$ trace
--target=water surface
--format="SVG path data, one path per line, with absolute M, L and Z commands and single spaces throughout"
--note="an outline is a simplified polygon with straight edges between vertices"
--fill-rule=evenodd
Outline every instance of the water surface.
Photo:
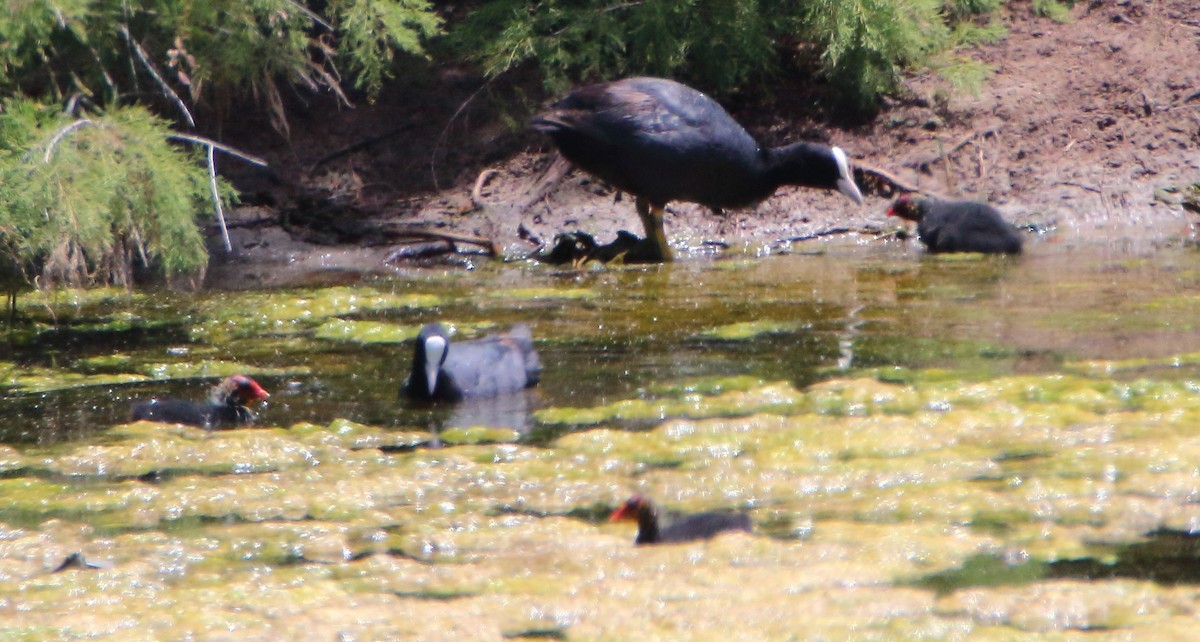
M 1198 457 L 1200 254 L 1180 247 L 1144 253 L 1038 244 L 1023 258 L 929 257 L 893 246 L 829 245 L 809 254 L 572 271 L 520 264 L 487 266 L 474 272 L 412 271 L 345 284 L 268 292 L 90 293 L 54 306 L 58 327 L 33 299 L 23 307 L 46 331 L 15 335 L 3 368 L 9 387 L 2 401 L 0 543 L 0 628 L 9 638 L 129 637 L 356 638 L 495 639 L 498 635 L 585 639 L 769 639 L 1006 639 L 1088 631 L 1094 638 L 1186 634 L 1195 623 Z M 417 407 L 398 397 L 418 328 L 436 319 L 469 338 L 522 322 L 532 326 L 545 369 L 540 387 L 516 397 L 459 407 Z M 273 393 L 256 428 L 217 432 L 126 421 L 130 399 L 169 394 L 199 398 L 221 375 L 249 372 Z M 757 531 L 686 546 L 633 548 L 630 528 L 604 522 L 608 510 L 637 490 L 676 510 L 749 510 Z M 76 551 L 104 566 L 50 572 Z M 60 616 L 100 602 L 105 611 L 85 623 Z

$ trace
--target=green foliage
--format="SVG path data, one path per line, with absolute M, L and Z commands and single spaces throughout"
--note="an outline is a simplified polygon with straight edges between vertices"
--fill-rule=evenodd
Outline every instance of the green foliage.
M 910 65 L 950 69 L 939 56 L 952 48 L 990 41 L 1004 34 L 1001 25 L 978 18 L 1000 9 L 1003 0 L 644 0 L 640 2 L 612 2 L 608 0 L 490 0 L 479 7 L 451 33 L 451 41 L 461 51 L 480 62 L 486 73 L 494 77 L 522 65 L 535 66 L 549 91 L 557 94 L 577 82 L 635 74 L 663 75 L 678 78 L 720 93 L 776 73 L 781 61 L 799 51 L 816 51 L 821 72 L 834 83 L 848 103 L 871 107 L 881 95 L 894 89 L 902 67 Z M 970 76 L 986 73 L 986 67 L 976 65 Z
M 945 0 L 944 7 L 947 14 L 955 19 L 960 20 L 967 19 L 973 16 L 990 14 L 1000 8 L 1002 4 L 1002 0 Z
M 826 74 L 846 91 L 851 101 L 862 106 L 870 106 L 882 94 L 894 89 L 901 65 L 921 62 L 932 52 L 944 45 L 948 30 L 941 13 L 940 0 L 812 0 L 805 3 L 804 23 L 811 40 L 826 43 L 822 57 Z
M 62 101 L 77 93 L 103 105 L 131 97 L 162 96 L 177 107 L 180 103 L 168 95 L 171 91 L 197 102 L 208 96 L 223 101 L 239 96 L 255 96 L 271 111 L 280 127 L 285 127 L 279 83 L 290 83 L 342 93 L 341 75 L 334 61 L 354 74 L 354 85 L 375 93 L 390 73 L 394 50 L 423 55 L 422 41 L 440 33 L 440 21 L 428 0 L 329 0 L 325 2 L 290 0 L 150 0 L 133 4 L 123 0 L 20 1 L 0 15 L 0 96 L 24 95 Z
M 638 73 L 681 77 L 719 88 L 731 87 L 771 68 L 777 60 L 770 27 L 774 15 L 758 0 L 650 0 L 612 3 L 595 0 L 494 0 L 481 6 L 452 35 L 454 46 L 481 62 L 486 73 L 495 77 L 523 63 L 536 63 L 550 91 L 560 92 L 577 80 Z
M 422 41 L 440 34 L 441 22 L 428 0 L 272 0 L 16 0 L 0 14 L 0 273 L 41 273 L 40 283 L 128 283 L 131 266 L 139 259 L 170 274 L 192 273 L 204 267 L 207 258 L 196 218 L 213 207 L 206 166 L 196 154 L 168 142 L 171 132 L 167 122 L 151 114 L 150 107 L 191 125 L 191 106 L 208 100 L 223 109 L 236 98 L 255 97 L 268 111 L 279 130 L 287 132 L 281 89 L 291 84 L 332 91 L 343 98 L 342 72 L 369 95 L 377 93 L 392 70 L 396 50 L 424 56 Z M 233 192 L 221 183 L 218 198 L 228 202 Z
M 197 217 L 211 207 L 208 175 L 197 156 L 167 142 L 171 132 L 165 123 L 140 107 L 120 108 L 102 116 L 74 118 L 26 99 L 6 100 L 0 113 L 0 229 L 21 265 L 52 283 L 89 284 L 97 282 L 128 284 L 130 266 L 138 256 L 172 274 L 192 273 L 204 268 L 206 257 L 203 240 L 196 226 Z M 220 188 L 226 200 L 232 194 L 227 187 Z
M 340 51 L 350 59 L 357 74 L 356 85 L 374 95 L 381 87 L 383 81 L 389 77 L 395 50 L 423 55 L 422 40 L 438 35 L 441 29 L 441 20 L 432 10 L 430 3 L 425 0 L 395 0 L 387 3 L 374 0 L 345 0 L 335 4 L 343 40 Z
M 1074 5 L 1073 0 L 1068 0 L 1064 3 L 1057 0 L 1032 0 L 1032 6 L 1033 12 L 1037 15 L 1049 18 L 1061 22 L 1065 22 L 1070 19 L 1069 8 Z

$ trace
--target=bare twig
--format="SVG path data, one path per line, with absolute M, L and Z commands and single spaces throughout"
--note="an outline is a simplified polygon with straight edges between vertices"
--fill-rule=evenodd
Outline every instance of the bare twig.
M 942 162 L 945 175 L 945 184 L 952 193 L 957 193 L 957 190 L 954 185 L 953 172 L 953 166 L 951 161 L 950 154 L 942 153 L 940 155 Z M 938 141 L 939 151 L 941 148 L 941 140 Z
M 936 155 L 928 159 L 904 163 L 904 165 L 921 171 L 928 171 L 928 168 L 935 163 L 953 154 L 977 137 L 986 137 L 990 135 L 996 135 L 1000 129 L 1000 125 L 972 131 L 963 137 L 947 150 L 941 151 Z
M 51 160 L 55 147 L 60 143 L 63 138 L 73 131 L 82 127 L 92 125 L 100 125 L 95 121 L 85 118 L 81 118 L 57 130 L 48 144 L 43 156 L 43 160 L 45 164 L 49 164 Z
M 479 174 L 471 191 L 471 201 L 476 210 L 483 209 L 488 205 L 483 199 L 482 190 L 490 179 L 498 174 L 498 171 L 494 169 L 486 169 Z
M 187 134 L 175 133 L 167 137 L 171 139 L 186 141 L 203 145 L 213 148 L 257 166 L 265 168 L 269 166 L 267 161 L 204 137 Z
M 444 147 L 445 140 L 449 134 L 450 127 L 465 110 L 497 77 L 492 77 L 486 81 L 464 101 L 461 103 L 449 119 L 440 134 L 431 153 L 430 162 L 430 168 L 435 190 L 440 189 L 438 182 L 436 167 L 436 161 L 439 150 Z
M 207 148 L 207 160 L 209 175 L 209 184 L 215 210 L 221 229 L 223 242 L 227 252 L 232 253 L 232 246 L 222 207 L 215 167 L 215 148 L 210 145 Z
M 337 150 L 329 153 L 319 159 L 312 165 L 308 171 L 311 172 L 325 164 L 344 156 L 387 140 L 415 128 L 415 123 L 406 123 L 382 134 L 371 136 Z
M 1103 191 L 1099 187 L 1074 181 L 1056 181 L 1055 184 L 1070 186 L 1076 187 L 1091 192 L 1103 195 Z
M 847 234 L 861 231 L 846 227 L 834 227 L 798 236 L 780 239 L 776 243 L 781 244 L 807 241 L 830 236 Z
M 195 128 L 195 122 L 190 112 L 180 97 L 165 81 L 151 62 L 148 55 L 142 46 L 131 35 L 127 25 L 121 24 L 119 30 L 121 34 L 145 68 L 158 84 L 165 95 L 174 102 L 182 113 L 189 126 Z

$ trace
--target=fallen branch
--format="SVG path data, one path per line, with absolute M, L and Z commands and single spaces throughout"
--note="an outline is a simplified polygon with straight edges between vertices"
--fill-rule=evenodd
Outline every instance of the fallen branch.
M 488 204 L 483 200 L 482 191 L 488 181 L 499 173 L 496 169 L 485 169 L 478 176 L 471 191 L 471 200 L 473 205 L 476 210 L 480 210 L 485 208 Z
M 1099 187 L 1074 181 L 1057 181 L 1053 184 L 1060 185 L 1073 186 L 1084 190 L 1103 195 L 1103 191 Z
M 855 228 L 842 226 L 830 228 L 803 235 L 775 240 L 774 244 L 779 245 L 808 241 L 831 236 L 850 234 L 854 234 L 878 236 L 883 232 L 879 228 L 873 227 L 859 227 Z
M 995 126 L 987 128 L 973 131 L 963 137 L 951 147 L 928 159 L 917 161 L 912 161 L 904 163 L 905 166 L 925 172 L 929 171 L 929 167 L 935 163 L 944 159 L 952 155 L 977 137 L 986 137 L 990 135 L 995 135 L 999 130 L 1001 126 Z
M 420 229 L 406 229 L 398 230 L 383 230 L 386 237 L 394 243 L 413 243 L 429 241 L 444 241 L 451 244 L 462 243 L 482 247 L 489 256 L 498 256 L 500 252 L 498 245 L 491 239 L 477 236 Z

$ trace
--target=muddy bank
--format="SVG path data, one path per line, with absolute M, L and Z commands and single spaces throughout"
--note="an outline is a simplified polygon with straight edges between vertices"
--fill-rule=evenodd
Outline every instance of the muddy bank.
M 795 102 L 802 93 L 785 85 L 774 88 L 775 103 L 740 107 L 733 112 L 763 143 L 776 144 L 802 136 L 843 146 L 861 164 L 884 169 L 911 186 L 945 197 L 984 199 L 998 206 L 1014 222 L 1047 231 L 1052 242 L 1138 243 L 1147 247 L 1189 239 L 1194 215 L 1180 206 L 1178 189 L 1200 181 L 1200 68 L 1192 63 L 1200 37 L 1200 9 L 1187 0 L 1165 2 L 1076 5 L 1069 23 L 1033 17 L 1023 8 L 1004 18 L 1010 35 L 1002 42 L 966 52 L 995 69 L 980 95 L 944 95 L 944 86 L 928 74 L 907 78 L 903 95 L 868 124 L 840 130 L 811 120 Z M 278 173 L 319 189 L 332 207 L 287 212 L 288 227 L 266 223 L 235 228 L 233 257 L 215 252 L 213 278 L 271 282 L 271 270 L 309 268 L 356 271 L 387 268 L 399 231 L 410 228 L 482 237 L 493 241 L 507 258 L 523 256 L 561 231 L 584 230 L 607 242 L 621 229 L 641 232 L 631 200 L 577 171 L 555 180 L 553 148 L 536 134 L 484 118 L 473 80 L 447 71 L 435 96 L 417 94 L 429 88 L 399 87 L 375 104 L 336 115 L 299 112 L 291 141 L 266 140 L 257 152 L 271 159 Z M 755 254 L 779 251 L 786 239 L 847 227 L 849 242 L 875 242 L 877 232 L 897 228 L 884 214 L 892 193 L 876 190 L 859 209 L 835 194 L 786 187 L 759 207 L 718 216 L 700 206 L 677 202 L 668 209 L 667 233 L 681 254 L 711 255 L 717 247 Z M 267 207 L 242 208 L 240 220 L 279 220 L 280 210 L 296 206 L 275 186 L 265 187 Z M 381 137 L 380 142 L 330 157 L 349 142 Z M 470 266 L 480 259 L 469 257 L 451 264 Z M 510 98 L 493 91 L 492 106 Z

